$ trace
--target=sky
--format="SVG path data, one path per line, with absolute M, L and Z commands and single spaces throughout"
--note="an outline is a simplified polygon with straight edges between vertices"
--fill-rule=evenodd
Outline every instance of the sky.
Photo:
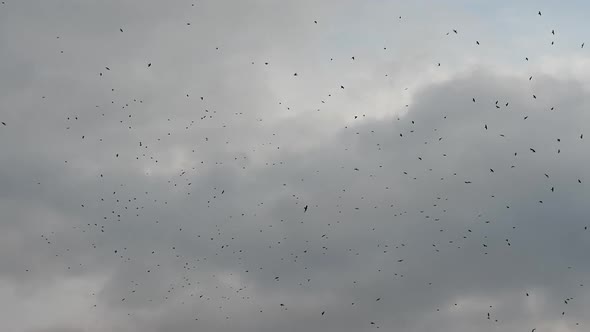
M 8 332 L 152 332 L 397 331 L 418 332 L 517 331 L 562 332 L 587 331 L 590 325 L 589 194 L 590 78 L 588 4 L 583 1 L 479 1 L 222 0 L 174 1 L 136 0 L 4 0 L 0 4 L 0 328 Z

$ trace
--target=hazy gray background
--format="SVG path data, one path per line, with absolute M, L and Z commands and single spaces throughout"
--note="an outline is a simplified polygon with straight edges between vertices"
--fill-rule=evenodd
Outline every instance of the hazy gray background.
M 105 331 L 369 331 L 380 330 L 417 332 L 518 331 L 559 332 L 587 331 L 590 308 L 590 239 L 588 202 L 590 117 L 588 48 L 582 48 L 588 30 L 586 2 L 515 1 L 376 1 L 177 1 L 5 0 L 0 6 L 0 122 L 0 194 L 0 331 L 52 332 Z

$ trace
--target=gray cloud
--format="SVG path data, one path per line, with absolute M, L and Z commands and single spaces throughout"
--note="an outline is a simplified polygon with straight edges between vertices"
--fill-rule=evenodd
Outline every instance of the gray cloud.
M 578 331 L 586 325 L 588 264 L 584 253 L 588 250 L 585 136 L 588 121 L 585 83 L 572 77 L 538 73 L 530 82 L 527 75 L 495 71 L 485 64 L 436 69 L 435 63 L 448 59 L 449 45 L 431 34 L 450 23 L 445 8 L 420 16 L 417 7 L 325 3 L 211 2 L 178 4 L 94 2 L 75 4 L 65 1 L 52 5 L 37 2 L 7 3 L 2 8 L 0 84 L 3 88 L 0 169 L 0 312 L 6 312 L 3 329 L 10 331 L 191 331 L 197 329 L 216 331 L 371 331 L 377 328 L 410 331 L 487 331 L 498 330 Z M 394 36 L 389 43 L 406 47 L 380 59 L 381 42 L 360 38 L 399 22 L 395 13 L 389 23 L 387 10 L 417 17 L 404 27 L 413 32 Z M 418 40 L 431 41 L 438 49 L 419 45 Z

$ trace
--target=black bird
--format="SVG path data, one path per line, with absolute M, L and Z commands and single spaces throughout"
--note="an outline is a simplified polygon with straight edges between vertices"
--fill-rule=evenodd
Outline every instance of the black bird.
M 304 208 L 304 212 L 306 212 L 308 208 L 308 206 L 307 204 Z
M 540 17 L 542 15 L 541 11 L 539 11 L 538 14 Z
M 1 122 L 2 124 L 2 125 L 6 126 L 7 124 L 5 122 Z
M 530 152 L 531 150 L 534 154 L 536 151 L 532 148 L 530 148 Z
M 120 32 L 123 32 L 123 30 L 124 29 L 120 28 Z

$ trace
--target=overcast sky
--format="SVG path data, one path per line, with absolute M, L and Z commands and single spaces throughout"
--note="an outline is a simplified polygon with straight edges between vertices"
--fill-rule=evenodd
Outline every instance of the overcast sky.
M 590 330 L 590 232 L 588 183 L 590 179 L 590 43 L 587 1 L 501 1 L 197 0 L 160 1 L 150 0 L 4 0 L 0 8 L 0 330 L 10 332 L 170 332 L 201 331 L 280 332 L 436 331 L 440 332 L 507 331 L 570 332 Z

